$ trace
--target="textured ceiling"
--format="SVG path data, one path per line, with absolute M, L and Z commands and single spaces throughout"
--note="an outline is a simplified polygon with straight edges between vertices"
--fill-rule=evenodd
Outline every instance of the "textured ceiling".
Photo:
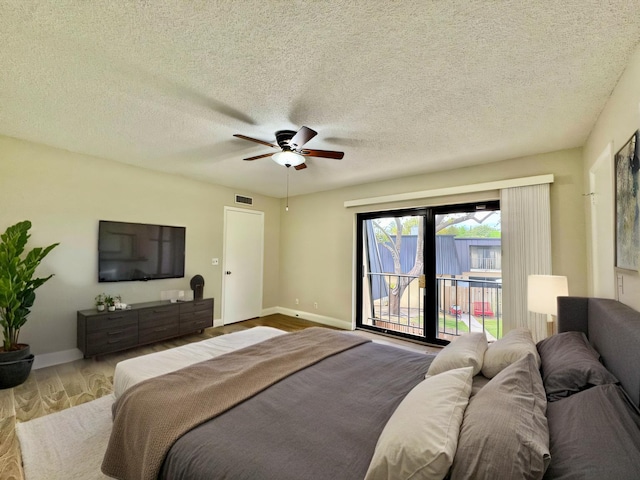
M 600 112 L 640 39 L 640 0 L 508 1 L 347 0 L 265 1 L 162 1 L 4 0 L 0 5 L 0 134 L 272 196 L 284 197 L 286 170 L 268 158 L 246 163 L 243 158 L 270 152 L 270 148 L 231 137 L 234 132 L 273 142 L 275 130 L 308 126 L 320 132 L 305 147 L 345 151 L 343 161 L 309 158 L 307 170 L 290 172 L 292 195 L 390 178 L 488 162 L 583 145 Z

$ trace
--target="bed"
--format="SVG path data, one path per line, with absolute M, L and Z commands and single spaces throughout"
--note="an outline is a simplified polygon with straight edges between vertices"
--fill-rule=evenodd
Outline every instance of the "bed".
M 631 365 L 637 365 L 640 336 L 640 314 L 614 301 L 570 297 L 559 309 L 559 334 L 550 342 L 534 345 L 529 332 L 515 329 L 490 346 L 482 334 L 468 334 L 451 343 L 436 356 L 368 341 L 351 333 L 314 329 L 288 334 L 264 326 L 220 337 L 174 351 L 122 362 L 115 371 L 117 401 L 114 407 L 114 429 L 102 470 L 115 478 L 343 479 L 494 478 L 607 478 L 614 471 L 616 479 L 637 478 L 640 470 L 640 416 L 637 410 L 640 394 L 640 374 Z M 551 374 L 557 352 L 575 351 L 563 342 L 578 335 L 597 353 L 612 377 L 587 375 L 584 386 L 571 373 L 571 389 Z M 591 451 L 607 426 L 587 421 L 579 412 L 596 408 L 608 398 L 612 410 L 599 412 L 604 420 L 613 418 L 610 448 Z M 170 430 L 179 422 L 185 431 Z M 167 407 L 157 405 L 172 396 Z M 156 449 L 166 436 L 168 445 Z M 555 390 L 548 395 L 553 376 Z
M 221 355 L 287 333 L 283 330 L 264 326 L 259 326 L 230 334 L 217 336 L 210 339 L 192 343 L 178 347 L 133 358 L 119 362 L 116 366 L 114 373 L 114 394 L 117 399 L 122 393 L 139 382 L 181 369 L 193 364 L 211 359 Z

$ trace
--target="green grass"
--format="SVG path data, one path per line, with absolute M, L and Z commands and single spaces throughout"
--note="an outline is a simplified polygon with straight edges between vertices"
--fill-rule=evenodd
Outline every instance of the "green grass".
M 457 323 L 457 331 L 456 328 L 456 318 L 452 315 L 447 315 L 446 318 L 441 314 L 439 317 L 439 328 L 442 328 L 443 322 L 444 320 L 444 329 L 445 333 L 454 335 L 459 333 L 468 332 L 468 328 L 464 322 L 459 319 Z
M 501 337 L 503 332 L 502 323 L 498 321 L 495 317 L 485 317 L 484 322 L 485 329 L 495 337 L 496 339 Z M 482 318 L 476 317 L 477 321 L 482 324 Z M 500 335 L 498 335 L 498 327 L 500 327 L 499 330 Z
M 442 328 L 443 322 L 444 322 L 445 333 L 453 335 L 470 331 L 467 326 L 460 318 L 457 322 L 457 332 L 456 329 L 456 320 L 454 316 L 449 314 L 446 315 L 446 320 L 444 315 L 440 312 L 439 319 L 439 328 Z M 500 338 L 502 335 L 502 322 L 500 322 L 494 317 L 484 317 L 484 326 L 487 331 L 496 338 Z M 422 327 L 422 316 L 411 317 L 409 321 L 409 326 Z M 482 325 L 482 317 L 476 317 L 477 321 Z M 498 334 L 498 327 L 500 327 L 500 337 Z M 404 321 L 400 323 L 406 325 Z
M 484 329 L 496 338 L 500 338 L 502 335 L 502 322 L 500 322 L 494 317 L 484 317 Z M 446 333 L 456 334 L 456 321 L 453 315 L 447 315 L 444 321 L 445 329 Z M 460 318 L 458 321 L 458 333 L 467 332 L 469 331 L 465 323 Z M 441 326 L 445 316 L 440 313 L 439 321 Z M 475 317 L 478 323 L 482 324 L 482 317 Z M 500 337 L 498 334 L 498 329 L 500 326 Z

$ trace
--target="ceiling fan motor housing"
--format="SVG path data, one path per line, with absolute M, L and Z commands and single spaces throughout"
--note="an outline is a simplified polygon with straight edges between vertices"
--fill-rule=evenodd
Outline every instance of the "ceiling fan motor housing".
M 284 150 L 296 150 L 295 146 L 291 146 L 290 142 L 291 140 L 297 132 L 290 130 L 280 130 L 275 133 L 277 144 Z

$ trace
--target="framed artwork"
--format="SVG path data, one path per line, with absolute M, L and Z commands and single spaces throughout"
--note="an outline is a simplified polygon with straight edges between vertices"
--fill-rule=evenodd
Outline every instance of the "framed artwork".
M 616 245 L 615 266 L 619 268 L 638 271 L 640 263 L 640 187 L 639 183 L 640 159 L 638 147 L 638 137 L 639 131 L 636 131 L 622 148 L 616 154 L 614 159 L 615 167 L 615 207 L 616 211 L 615 228 L 615 241 Z

